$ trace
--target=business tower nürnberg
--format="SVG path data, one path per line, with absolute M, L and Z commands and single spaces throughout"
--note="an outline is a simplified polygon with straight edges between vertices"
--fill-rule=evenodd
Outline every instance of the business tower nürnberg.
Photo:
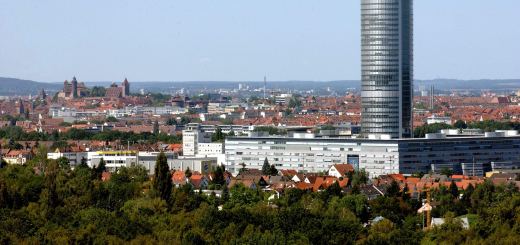
M 389 135 L 393 138 L 409 138 L 413 136 L 412 108 L 413 90 L 413 0 L 361 0 L 361 71 L 362 75 L 361 84 L 361 119 L 362 135 L 366 137 L 370 135 Z

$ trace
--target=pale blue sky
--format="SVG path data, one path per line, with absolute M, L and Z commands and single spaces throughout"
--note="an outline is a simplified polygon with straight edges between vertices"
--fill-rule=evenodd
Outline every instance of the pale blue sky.
M 44 82 L 60 82 L 75 75 L 79 81 L 122 81 L 126 75 L 130 81 L 260 81 L 265 74 L 270 81 L 299 80 L 327 81 L 334 80 L 360 80 L 360 0 L 324 1 L 136 1 L 49 1 L 0 0 L 0 76 L 34 80 Z M 448 78 L 465 79 L 497 79 L 520 78 L 520 0 L 414 0 L 414 70 L 416 79 Z

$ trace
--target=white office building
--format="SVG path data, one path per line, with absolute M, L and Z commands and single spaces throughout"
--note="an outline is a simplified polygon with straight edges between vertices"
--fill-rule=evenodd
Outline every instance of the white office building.
M 157 151 L 155 152 L 132 150 L 115 150 L 89 151 L 88 147 L 85 151 L 76 151 L 72 148 L 68 147 L 60 151 L 59 149 L 55 152 L 48 153 L 48 159 L 57 159 L 61 157 L 64 157 L 69 159 L 71 167 L 73 168 L 81 162 L 82 156 L 86 159 L 89 167 L 99 166 L 102 157 L 105 162 L 107 171 L 113 172 L 122 167 L 131 167 L 132 165 L 139 164 L 144 166 L 149 170 L 149 174 L 153 174 L 157 157 L 161 153 Z M 177 152 L 164 152 L 168 160 L 169 168 L 174 170 L 174 164 L 172 160 L 179 158 Z
M 444 123 L 450 125 L 452 124 L 452 121 L 450 117 L 443 117 L 435 115 L 432 116 L 427 118 L 427 124 L 440 123 Z
M 261 169 L 265 158 L 279 170 L 295 170 L 305 172 L 327 171 L 333 164 L 349 163 L 356 169 L 365 168 L 373 178 L 380 175 L 396 173 L 411 174 L 420 170 L 427 174 L 430 170 L 438 171 L 443 168 L 448 167 L 456 174 L 468 173 L 468 163 L 482 164 L 482 171 L 490 171 L 497 166 L 512 169 L 520 168 L 520 138 L 515 131 L 495 132 L 472 136 L 464 135 L 429 134 L 426 138 L 414 139 L 391 139 L 391 136 L 380 135 L 366 139 L 357 138 L 323 137 L 318 137 L 312 134 L 295 134 L 291 137 L 259 136 L 251 133 L 252 137 L 227 137 L 225 143 L 226 169 L 237 174 L 243 163 L 250 169 Z

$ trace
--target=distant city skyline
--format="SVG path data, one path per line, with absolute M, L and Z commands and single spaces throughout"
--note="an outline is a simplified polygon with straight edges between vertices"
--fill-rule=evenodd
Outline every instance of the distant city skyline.
M 308 81 L 360 80 L 360 1 L 313 1 L 253 2 L 231 1 L 199 2 L 177 1 L 132 2 L 124 1 L 95 1 L 81 2 L 59 1 L 0 1 L 0 77 L 10 77 L 45 82 L 62 82 L 75 76 L 81 81 L 119 81 L 126 76 L 131 81 L 262 81 L 265 75 L 268 81 L 303 80 Z M 520 1 L 510 0 L 497 1 L 477 0 L 469 2 L 442 0 L 440 1 L 414 1 L 414 78 L 420 80 L 440 77 L 458 79 L 520 79 L 520 33 L 515 31 L 520 24 L 520 19 L 516 18 Z

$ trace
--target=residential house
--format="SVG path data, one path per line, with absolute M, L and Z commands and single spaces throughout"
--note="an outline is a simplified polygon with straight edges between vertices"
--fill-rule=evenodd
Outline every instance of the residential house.
M 241 183 L 245 186 L 251 189 L 251 190 L 255 190 L 258 189 L 258 188 L 254 181 L 250 180 L 245 180 L 240 179 L 236 180 L 231 180 L 229 184 L 228 183 L 228 188 L 232 188 L 232 186 L 238 183 Z
M 185 180 L 172 180 L 172 183 L 174 187 L 178 188 L 186 184 L 187 182 L 188 184 L 188 181 L 184 179 Z
M 337 178 L 342 177 L 346 177 L 349 171 L 350 172 L 355 172 L 354 166 L 353 168 L 352 165 L 348 164 L 335 164 L 330 167 L 326 174 L 330 176 L 333 176 Z
M 443 223 L 444 225 L 445 219 L 443 218 L 432 218 L 432 219 L 430 227 L 437 226 L 441 226 Z M 462 223 L 462 228 L 464 229 L 468 229 L 470 228 L 468 218 L 466 217 L 462 218 L 460 218 L 460 219 Z
M 111 177 L 111 172 L 103 172 L 102 175 L 101 180 L 104 181 L 109 181 Z
M 22 165 L 26 163 L 27 161 L 32 159 L 34 157 L 34 153 L 30 150 L 10 150 L 3 156 L 5 160 L 8 164 L 18 164 Z
M 207 181 L 204 181 L 204 179 L 195 179 L 193 178 L 189 180 L 189 182 L 192 186 L 192 189 L 195 188 L 199 189 L 200 188 L 204 190 L 207 189 Z
M 293 176 L 292 181 L 296 182 L 300 182 L 305 181 L 305 175 L 303 174 L 297 174 Z
M 371 200 L 376 198 L 379 196 L 384 196 L 386 192 L 386 188 L 390 185 L 388 184 L 368 184 L 366 185 L 362 185 L 358 186 L 361 194 L 365 195 L 367 198 Z M 352 191 L 353 187 L 342 187 L 344 193 L 350 194 Z
M 254 182 L 256 187 L 261 188 L 263 188 L 267 186 L 268 184 L 266 180 L 265 180 L 263 176 L 251 175 L 238 175 L 236 178 L 236 180 L 241 180 L 246 181 L 244 180 L 249 180 Z

